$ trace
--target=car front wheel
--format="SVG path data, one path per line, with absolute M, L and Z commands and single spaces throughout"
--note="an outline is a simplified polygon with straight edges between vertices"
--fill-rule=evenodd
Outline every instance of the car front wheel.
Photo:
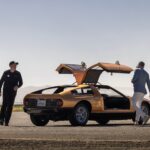
M 49 120 L 49 118 L 47 116 L 43 115 L 35 115 L 31 114 L 30 117 L 32 123 L 37 126 L 46 126 L 48 124 Z
M 85 126 L 87 124 L 89 117 L 89 110 L 87 106 L 88 105 L 82 104 L 80 104 L 76 106 L 73 111 L 69 117 L 69 120 L 72 126 Z

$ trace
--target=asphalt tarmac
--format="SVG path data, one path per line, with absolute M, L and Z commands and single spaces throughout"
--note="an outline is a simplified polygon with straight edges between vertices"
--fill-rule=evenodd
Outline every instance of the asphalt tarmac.
M 36 149 L 42 150 L 44 149 L 49 150 L 53 149 L 54 150 L 72 150 L 76 149 L 97 150 L 99 149 L 104 150 L 119 150 L 117 149 L 125 150 L 123 149 L 132 150 L 150 150 L 150 122 L 145 126 L 142 127 L 138 126 L 134 126 L 132 120 L 118 121 L 110 121 L 108 125 L 103 127 L 98 125 L 95 121 L 89 121 L 88 125 L 84 127 L 74 127 L 70 126 L 69 122 L 65 121 L 66 122 L 54 122 L 50 121 L 48 125 L 44 127 L 37 127 L 32 124 L 28 115 L 22 112 L 14 112 L 9 127 L 0 126 L 0 149 L 5 149 L 13 150 L 17 149 L 28 150 L 32 150 Z

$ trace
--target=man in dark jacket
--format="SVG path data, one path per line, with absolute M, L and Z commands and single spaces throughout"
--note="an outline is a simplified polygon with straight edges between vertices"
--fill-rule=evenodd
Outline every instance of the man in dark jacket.
M 150 92 L 150 83 L 149 74 L 144 70 L 145 64 L 144 62 L 139 62 L 139 63 L 136 70 L 135 71 L 132 81 L 132 82 L 134 86 L 133 104 L 133 105 L 136 111 L 136 119 L 135 117 L 136 124 L 146 124 L 147 120 L 148 122 L 149 117 L 147 116 L 146 116 L 141 107 L 141 105 L 145 95 L 147 94 L 146 88 L 145 84 L 146 86 L 146 83 Z
M 11 116 L 14 103 L 18 88 L 20 88 L 23 84 L 22 77 L 19 71 L 16 70 L 18 63 L 14 61 L 11 61 L 9 64 L 10 69 L 4 72 L 0 81 L 0 97 L 1 95 L 1 89 L 3 85 L 3 101 L 0 114 L 0 125 L 3 125 L 5 122 L 5 126 L 8 126 L 9 124 L 9 123 Z

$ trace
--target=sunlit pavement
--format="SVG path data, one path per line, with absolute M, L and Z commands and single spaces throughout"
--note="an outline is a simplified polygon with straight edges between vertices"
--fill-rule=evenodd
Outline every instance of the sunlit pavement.
M 55 147 L 54 145 L 60 143 L 60 144 L 57 148 L 63 147 L 61 145 L 67 146 L 67 144 L 69 144 L 68 146 L 73 145 L 72 149 L 74 148 L 76 144 L 82 148 L 89 147 L 90 150 L 90 146 L 95 145 L 95 148 L 100 147 L 100 145 L 106 147 L 117 147 L 125 145 L 124 147 L 128 146 L 129 148 L 136 147 L 140 148 L 144 147 L 145 148 L 150 147 L 150 124 L 147 125 L 143 127 L 135 126 L 134 126 L 132 121 L 130 120 L 118 121 L 110 121 L 110 123 L 106 126 L 100 126 L 94 121 L 90 121 L 87 126 L 83 127 L 74 127 L 70 126 L 69 122 L 65 121 L 66 122 L 52 122 L 50 121 L 48 125 L 44 127 L 37 127 L 32 124 L 28 115 L 22 112 L 20 113 L 13 113 L 13 115 L 9 127 L 1 126 L 0 127 L 0 139 L 9 139 L 16 140 L 14 141 L 20 140 L 25 141 L 20 143 L 23 143 L 29 141 L 33 142 L 38 141 L 38 143 L 43 142 L 43 141 L 47 143 L 47 145 L 51 144 Z M 14 143 L 16 142 L 11 142 Z

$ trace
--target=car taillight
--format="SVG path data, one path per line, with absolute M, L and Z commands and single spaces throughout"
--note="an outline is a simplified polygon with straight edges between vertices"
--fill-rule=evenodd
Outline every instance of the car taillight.
M 55 100 L 57 101 L 57 106 L 61 107 L 62 105 L 63 107 L 63 101 L 60 99 Z

